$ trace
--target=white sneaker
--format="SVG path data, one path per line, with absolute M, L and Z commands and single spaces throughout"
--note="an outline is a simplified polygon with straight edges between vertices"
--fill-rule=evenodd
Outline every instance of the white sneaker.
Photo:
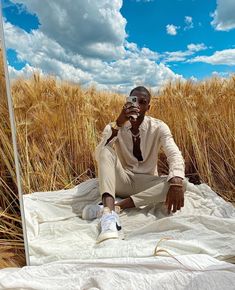
M 103 212 L 103 205 L 94 204 L 90 204 L 90 205 L 85 206 L 82 212 L 82 219 L 87 220 L 92 220 L 97 218 L 101 216 Z
M 119 233 L 117 232 L 121 230 L 121 226 L 118 214 L 114 211 L 111 212 L 109 208 L 107 207 L 105 207 L 103 211 L 103 214 L 100 220 L 101 233 L 99 235 L 97 241 L 97 243 L 99 243 L 105 240 L 110 239 L 115 239 L 119 238 Z
M 85 206 L 82 212 L 82 219 L 87 220 L 92 220 L 101 217 L 103 213 L 104 206 L 99 204 L 92 204 Z M 115 211 L 116 213 L 120 213 L 120 209 L 121 210 L 119 206 L 115 206 Z

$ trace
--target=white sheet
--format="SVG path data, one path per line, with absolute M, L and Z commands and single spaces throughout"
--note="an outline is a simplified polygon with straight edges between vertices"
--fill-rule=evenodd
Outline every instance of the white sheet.
M 80 218 L 82 209 L 86 204 L 99 201 L 98 184 L 97 179 L 91 179 L 71 189 L 52 192 L 36 192 L 30 195 L 25 195 L 24 200 L 27 225 L 31 265 L 38 265 L 58 260 L 75 259 L 93 259 L 131 257 L 152 257 L 158 242 L 162 239 L 158 249 L 165 249 L 159 255 L 170 255 L 207 254 L 221 260 L 235 262 L 235 210 L 232 204 L 226 202 L 215 193 L 205 184 L 196 186 L 188 182 L 187 190 L 185 194 L 185 206 L 180 212 L 167 216 L 162 204 L 141 209 L 130 209 L 123 212 L 120 217 L 125 239 L 121 240 L 108 240 L 99 244 L 95 244 L 98 233 L 98 220 L 88 222 Z
M 31 265 L 41 265 L 28 267 L 4 269 L 0 271 L 0 289 L 124 289 L 235 289 L 235 265 L 223 261 L 235 262 L 235 210 L 232 204 L 226 202 L 215 194 L 205 183 L 197 186 L 189 183 L 185 195 L 185 206 L 180 212 L 167 216 L 164 207 L 160 205 L 138 209 L 130 209 L 123 212 L 120 217 L 124 232 L 125 240 L 108 240 L 96 245 L 96 238 L 98 234 L 98 220 L 87 222 L 80 218 L 82 209 L 86 204 L 100 201 L 97 178 L 85 182 L 71 189 L 52 192 L 36 192 L 30 195 L 25 195 L 24 200 L 30 250 L 30 257 Z
M 178 261 L 172 258 L 166 257 L 134 258 L 128 258 L 102 259 L 90 261 L 78 260 L 72 260 L 49 263 L 44 265 L 38 266 L 23 267 L 22 269 L 13 268 L 0 270 L 0 289 L 13 289 L 64 290 L 99 290 L 151 290 L 206 290 L 210 289 L 217 290 L 235 290 L 235 265 L 217 260 L 207 255 L 198 254 L 196 255 L 185 255 L 177 257 Z

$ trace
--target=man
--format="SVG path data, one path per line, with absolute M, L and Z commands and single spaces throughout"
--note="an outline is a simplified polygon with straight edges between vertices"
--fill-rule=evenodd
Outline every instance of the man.
M 102 198 L 103 205 L 89 205 L 84 208 L 83 213 L 83 218 L 88 219 L 97 218 L 101 212 L 102 214 L 100 221 L 101 231 L 97 243 L 110 238 L 119 238 L 118 232 L 121 228 L 118 214 L 120 210 L 136 207 L 144 206 L 161 202 L 165 202 L 168 210 L 168 214 L 175 212 L 184 206 L 184 193 L 186 186 L 184 160 L 179 149 L 175 143 L 169 128 L 163 121 L 145 115 L 150 107 L 151 94 L 145 87 L 140 86 L 135 88 L 131 91 L 130 96 L 136 96 L 138 100 L 138 107 L 126 103 L 116 121 L 111 123 L 106 126 L 103 132 L 102 140 L 96 148 L 96 159 L 98 163 L 98 167 L 99 187 Z M 167 177 L 159 177 L 157 169 L 158 151 L 162 147 L 167 157 L 169 168 L 169 173 Z M 115 196 L 124 198 L 115 204 Z M 136 115 L 137 119 L 132 118 Z

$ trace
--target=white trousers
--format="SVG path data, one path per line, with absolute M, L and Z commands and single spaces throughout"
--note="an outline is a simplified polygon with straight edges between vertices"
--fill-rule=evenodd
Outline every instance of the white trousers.
M 150 205 L 156 204 L 161 202 L 165 202 L 167 193 L 169 189 L 169 182 L 166 181 L 167 177 L 157 176 L 146 174 L 137 174 L 123 168 L 121 163 L 114 149 L 109 146 L 104 146 L 100 151 L 98 158 L 98 168 L 99 188 L 101 196 L 105 193 L 108 193 L 114 197 L 117 196 L 124 198 L 131 196 L 134 203 L 137 208 L 141 206 Z M 184 179 L 183 184 L 184 192 L 186 189 L 188 180 Z

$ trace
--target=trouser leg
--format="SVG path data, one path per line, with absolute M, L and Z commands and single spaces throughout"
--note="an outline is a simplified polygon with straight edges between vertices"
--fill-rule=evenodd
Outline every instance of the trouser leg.
M 134 193 L 133 184 L 132 186 L 133 180 L 132 182 L 131 174 L 126 172 L 123 168 L 119 160 L 115 151 L 109 146 L 104 146 L 101 150 L 98 159 L 98 168 L 99 188 L 101 196 L 105 193 L 109 193 L 114 199 L 117 193 L 120 196 L 130 195 Z
M 167 193 L 170 187 L 169 182 L 166 181 L 167 177 L 163 177 L 147 175 L 143 174 L 136 174 L 134 178 L 135 182 L 135 191 L 136 193 L 131 196 L 132 199 L 136 207 L 137 207 L 156 204 L 161 202 L 165 202 Z M 187 180 L 183 180 L 183 186 L 185 192 L 186 188 Z

